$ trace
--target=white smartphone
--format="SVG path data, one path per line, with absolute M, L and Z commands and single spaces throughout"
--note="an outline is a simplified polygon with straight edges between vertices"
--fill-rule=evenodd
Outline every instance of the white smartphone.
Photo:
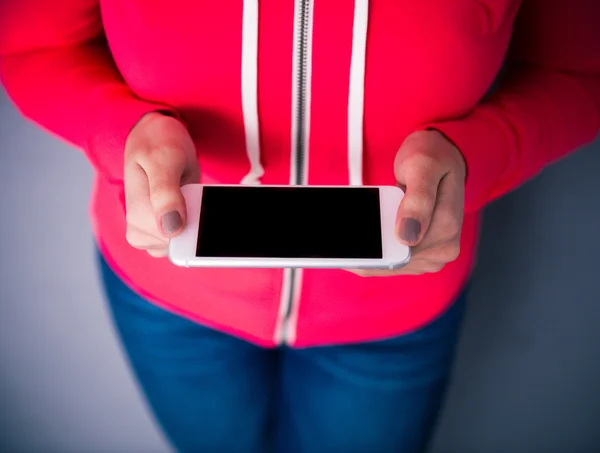
M 173 264 L 186 267 L 277 268 L 352 268 L 393 269 L 402 267 L 410 261 L 410 248 L 400 243 L 395 232 L 396 213 L 404 194 L 400 188 L 392 186 L 250 186 L 208 185 L 192 184 L 181 187 L 187 206 L 187 225 L 182 233 L 170 241 L 169 256 Z

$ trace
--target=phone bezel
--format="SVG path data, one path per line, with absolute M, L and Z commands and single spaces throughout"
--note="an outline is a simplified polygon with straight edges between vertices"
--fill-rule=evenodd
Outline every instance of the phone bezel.
M 401 268 L 410 261 L 410 248 L 400 243 L 395 232 L 396 211 L 404 195 L 402 190 L 395 186 L 298 186 L 298 190 L 302 190 L 307 187 L 314 188 L 342 188 L 350 190 L 368 187 L 379 189 L 382 236 L 383 259 L 297 258 L 272 258 L 222 257 L 197 257 L 196 253 L 198 237 L 198 232 L 204 185 L 200 184 L 190 184 L 182 187 L 182 192 L 186 201 L 187 211 L 187 226 L 181 234 L 170 240 L 169 249 L 169 259 L 178 266 L 191 267 L 273 268 L 335 268 L 339 269 L 366 268 L 375 269 L 394 268 Z M 232 185 L 213 185 L 220 187 L 245 187 Z M 266 189 L 274 187 L 288 187 L 290 186 L 258 186 Z

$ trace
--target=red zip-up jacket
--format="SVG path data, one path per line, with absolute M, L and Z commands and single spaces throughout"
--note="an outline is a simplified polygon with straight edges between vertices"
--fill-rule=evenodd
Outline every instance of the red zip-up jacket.
M 594 138 L 600 128 L 600 3 L 596 0 L 219 0 L 6 0 L 0 3 L 0 74 L 7 92 L 24 115 L 84 151 L 97 172 L 92 209 L 94 233 L 104 255 L 126 283 L 151 301 L 189 318 L 270 347 L 281 342 L 302 346 L 373 340 L 398 335 L 420 327 L 443 312 L 462 289 L 473 267 L 480 211 L 487 203 L 525 182 L 547 165 Z M 320 184 L 394 184 L 393 159 L 405 137 L 417 129 L 436 128 L 456 144 L 465 157 L 468 173 L 460 257 L 436 274 L 365 279 L 341 270 L 183 269 L 130 247 L 126 241 L 123 196 L 123 145 L 130 130 L 146 112 L 168 109 L 184 120 L 194 140 L 205 183 Z M 505 70 L 496 89 L 490 90 L 502 66 Z

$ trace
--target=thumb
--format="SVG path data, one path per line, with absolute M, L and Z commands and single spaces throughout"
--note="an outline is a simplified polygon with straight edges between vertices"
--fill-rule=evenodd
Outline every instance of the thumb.
M 144 168 L 148 179 L 150 203 L 155 216 L 158 228 L 162 235 L 168 238 L 173 237 L 180 233 L 184 227 L 186 222 L 186 205 L 180 188 L 183 171 L 178 166 L 164 165 L 159 165 L 156 161 Z
M 399 153 L 395 163 L 395 172 L 397 183 L 406 190 L 398 210 L 396 224 L 396 231 L 402 242 L 411 246 L 415 246 L 419 244 L 425 235 L 430 225 L 436 203 L 438 187 L 443 175 L 428 159 L 423 159 L 418 156 L 404 160 Z

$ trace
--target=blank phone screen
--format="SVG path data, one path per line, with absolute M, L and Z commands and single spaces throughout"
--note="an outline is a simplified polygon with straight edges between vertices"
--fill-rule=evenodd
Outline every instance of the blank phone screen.
M 197 247 L 197 257 L 283 258 L 382 259 L 382 246 L 379 189 L 375 188 L 245 187 L 209 187 L 203 189 Z

